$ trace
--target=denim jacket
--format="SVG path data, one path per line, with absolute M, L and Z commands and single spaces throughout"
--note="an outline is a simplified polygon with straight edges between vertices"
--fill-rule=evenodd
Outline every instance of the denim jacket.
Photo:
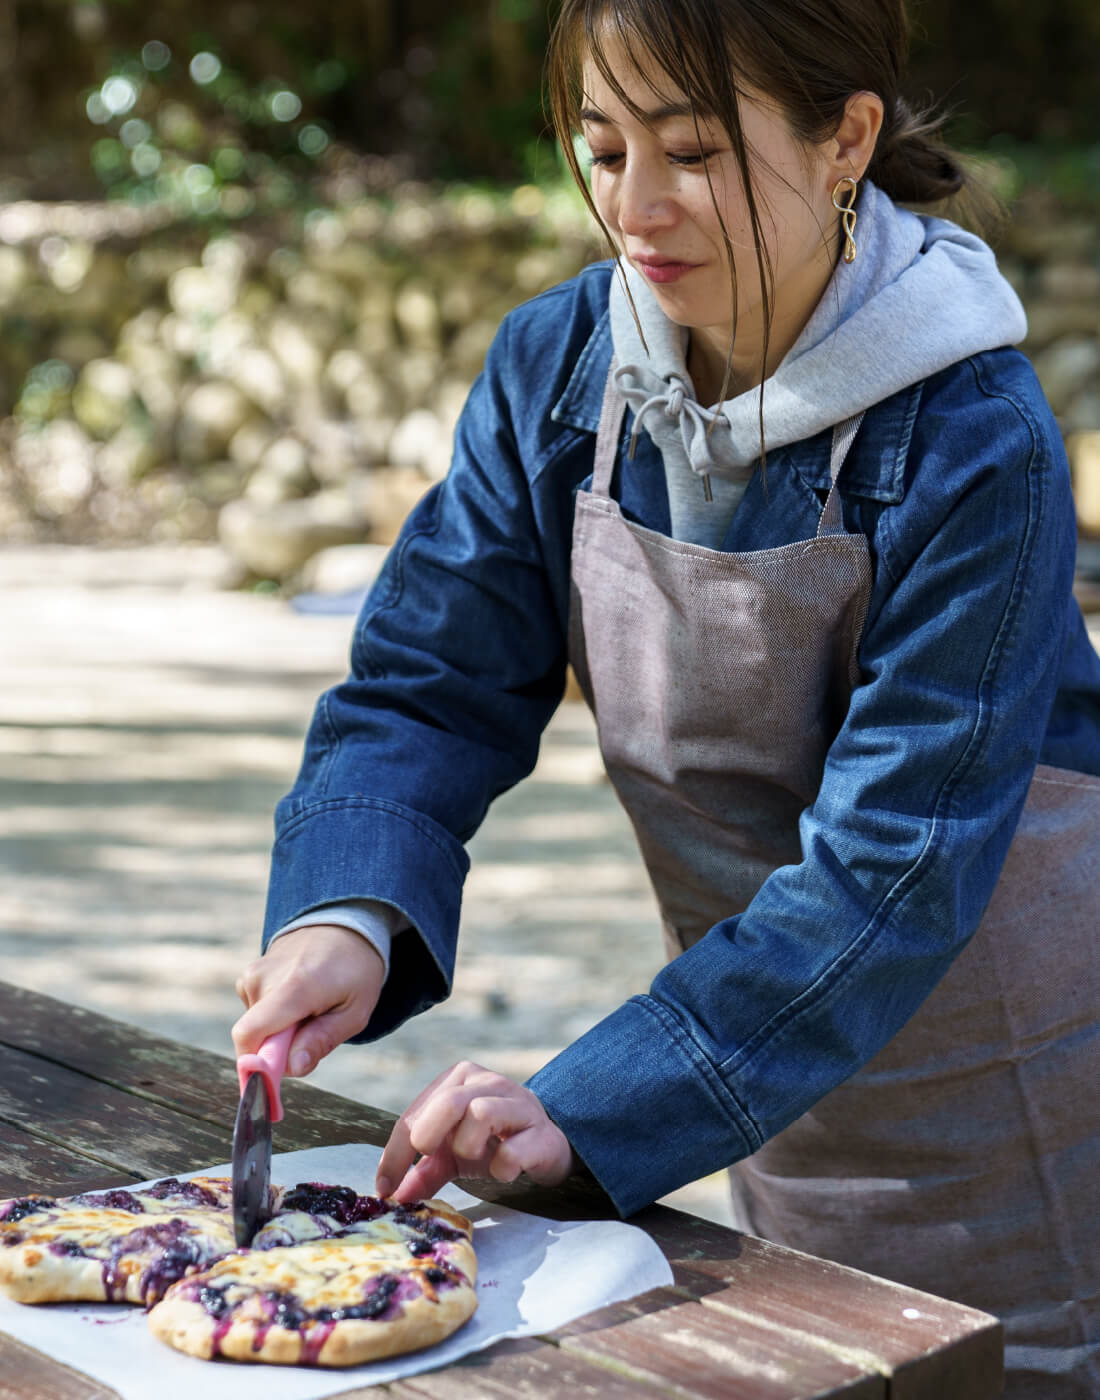
M 1061 437 L 1025 357 L 1006 348 L 967 359 L 869 409 L 839 481 L 846 525 L 867 535 L 875 580 L 860 653 L 861 680 L 830 749 L 819 797 L 801 818 L 802 863 L 776 870 L 744 913 L 725 919 L 657 976 L 648 994 L 631 998 L 533 1077 L 531 1086 L 623 1214 L 750 1153 L 867 1061 L 913 1013 L 976 928 L 996 881 L 1037 763 L 1100 775 L 1100 665 L 1071 592 L 1076 526 Z M 374 1040 L 450 993 L 468 841 L 494 798 L 532 771 L 542 731 L 564 693 L 573 496 L 588 481 L 611 346 L 607 309 L 610 266 L 600 263 L 507 316 L 457 426 L 452 470 L 413 510 L 356 622 L 349 678 L 319 698 L 297 783 L 278 808 L 265 938 L 300 914 L 325 903 L 374 898 L 396 907 L 413 927 L 394 940 L 390 973 L 374 1018 L 359 1040 Z M 747 552 L 813 536 L 829 481 L 830 431 L 767 455 L 733 517 L 722 548 Z M 628 518 L 668 534 L 669 516 L 662 461 L 645 433 L 632 461 L 622 452 L 612 489 Z M 821 978 L 837 984 L 809 1016 L 785 1016 Z

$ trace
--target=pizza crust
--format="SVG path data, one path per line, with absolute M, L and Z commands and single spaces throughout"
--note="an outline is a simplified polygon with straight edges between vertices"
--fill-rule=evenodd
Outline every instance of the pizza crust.
M 70 1258 L 53 1255 L 45 1244 L 27 1243 L 0 1252 L 0 1290 L 17 1302 L 28 1304 L 64 1301 L 107 1301 L 101 1262 L 90 1258 Z
M 182 1352 L 210 1361 L 218 1356 L 241 1362 L 277 1364 L 315 1364 L 331 1367 L 355 1366 L 423 1349 L 441 1342 L 458 1330 L 476 1312 L 477 1300 L 473 1286 L 458 1284 L 438 1294 L 434 1302 L 423 1296 L 403 1303 L 401 1315 L 389 1321 L 352 1319 L 294 1329 L 266 1324 L 258 1318 L 237 1317 L 219 1337 L 219 1323 L 196 1301 L 169 1295 L 148 1314 L 148 1326 L 160 1340 Z

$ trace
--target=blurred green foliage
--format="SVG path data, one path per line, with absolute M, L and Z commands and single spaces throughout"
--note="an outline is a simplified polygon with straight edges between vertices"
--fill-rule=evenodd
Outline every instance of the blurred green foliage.
M 237 217 L 297 200 L 303 189 L 369 157 L 368 183 L 407 174 L 444 180 L 549 181 L 561 175 L 542 112 L 541 77 L 548 24 L 547 0 L 330 0 L 310 7 L 293 0 L 27 0 L 0 0 L 0 118 L 10 138 L 0 168 L 0 197 L 24 192 L 43 198 L 94 197 L 105 188 L 118 198 L 177 200 L 201 217 Z M 1083 201 L 1095 201 L 1100 123 L 1100 4 L 1095 0 L 1062 0 L 1051 6 L 1014 0 L 910 0 L 914 34 L 910 92 L 919 102 L 934 94 L 952 111 L 952 136 L 970 148 L 995 154 L 1009 184 L 1018 178 L 1043 180 Z

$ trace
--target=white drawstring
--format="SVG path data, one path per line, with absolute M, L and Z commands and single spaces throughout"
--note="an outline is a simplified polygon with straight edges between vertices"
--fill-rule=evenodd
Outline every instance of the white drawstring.
M 651 395 L 636 409 L 628 450 L 629 459 L 633 460 L 637 439 L 647 412 L 660 407 L 669 419 L 678 421 L 690 468 L 702 478 L 707 501 L 711 499 L 709 475 L 716 464 L 710 452 L 707 440 L 708 426 L 724 418 L 721 408 L 714 410 L 705 408 L 691 397 L 684 382 L 675 375 L 669 377 L 667 389 Z M 642 372 L 638 366 L 622 365 L 617 368 L 614 375 L 617 386 L 622 390 L 626 387 L 622 381 L 630 375 L 639 381 Z

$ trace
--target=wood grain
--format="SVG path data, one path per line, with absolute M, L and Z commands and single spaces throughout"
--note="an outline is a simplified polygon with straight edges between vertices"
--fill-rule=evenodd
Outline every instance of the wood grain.
M 999 1323 L 985 1314 L 741 1234 L 683 1213 L 654 1205 L 632 1218 L 669 1257 L 676 1284 L 590 1315 L 546 1337 L 501 1343 L 447 1368 L 386 1387 L 348 1389 L 345 1400 L 478 1400 L 483 1397 L 677 1397 L 681 1400 L 826 1400 L 990 1400 L 1001 1392 L 1003 1343 Z M 234 1062 L 0 982 L 0 1197 L 35 1189 L 64 1194 L 194 1170 L 229 1159 L 238 1094 Z M 386 1141 L 394 1116 L 297 1082 L 285 1085 L 286 1117 L 276 1130 L 278 1151 L 328 1144 Z M 0 1335 L 0 1400 L 113 1400 L 111 1391 Z M 462 1183 L 482 1198 L 559 1219 L 614 1216 L 610 1203 L 593 1180 L 581 1175 L 553 1192 L 529 1184 Z
M 663 1384 L 694 1397 L 733 1400 L 799 1400 L 803 1397 L 843 1397 L 847 1400 L 886 1400 L 886 1378 L 859 1361 L 840 1357 L 799 1333 L 759 1323 L 747 1307 L 735 1324 L 675 1289 L 661 1289 L 589 1315 L 557 1332 L 562 1348 L 591 1360 L 611 1363 L 638 1379 Z

